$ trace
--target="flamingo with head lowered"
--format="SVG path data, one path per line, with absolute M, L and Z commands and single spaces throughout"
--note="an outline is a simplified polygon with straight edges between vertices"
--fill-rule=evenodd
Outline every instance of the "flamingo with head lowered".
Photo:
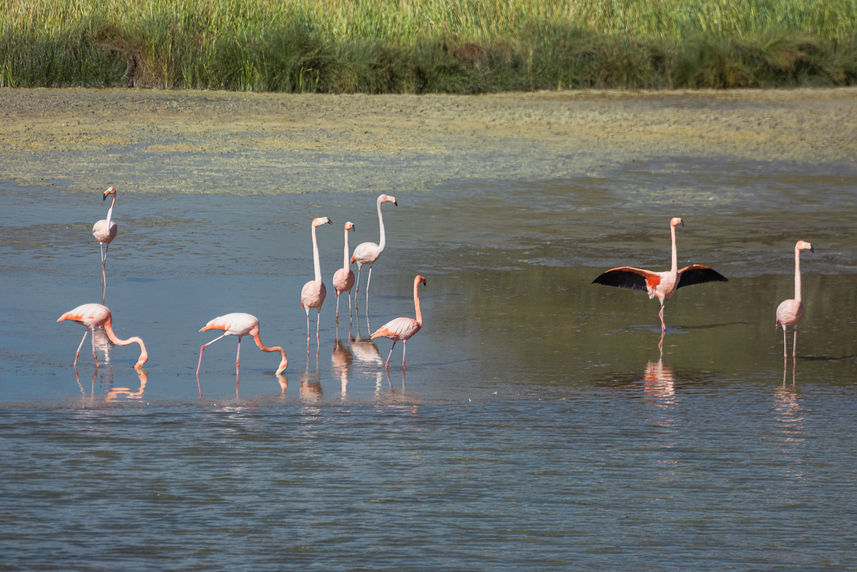
M 357 262 L 358 268 L 355 292 L 355 306 L 359 292 L 360 273 L 363 265 L 369 265 L 369 271 L 366 283 L 366 311 L 368 316 L 369 285 L 371 280 L 371 275 L 374 264 L 382 253 L 386 245 L 385 230 L 381 207 L 384 202 L 389 202 L 397 206 L 397 202 L 395 197 L 390 195 L 382 194 L 376 198 L 376 206 L 379 223 L 379 229 L 380 235 L 378 243 L 368 242 L 361 243 L 355 248 L 350 260 L 351 263 Z
M 807 250 L 815 252 L 810 242 L 799 240 L 796 244 L 794 249 L 795 263 L 795 274 L 794 278 L 795 294 L 794 298 L 785 300 L 780 303 L 776 310 L 776 327 L 782 327 L 783 332 L 784 358 L 787 358 L 787 349 L 786 330 L 790 325 L 793 329 L 793 348 L 792 357 L 796 358 L 796 349 L 797 327 L 802 318 L 804 310 L 801 297 L 800 250 Z
M 322 280 L 316 232 L 316 228 L 325 224 L 330 224 L 333 222 L 327 217 L 318 217 L 313 220 L 311 224 L 311 230 L 313 249 L 314 273 L 314 280 L 306 282 L 303 287 L 301 293 L 301 308 L 305 309 L 306 313 L 307 327 L 307 345 L 309 351 L 310 334 L 309 331 L 309 316 L 310 308 L 315 308 L 317 312 L 317 343 L 319 339 L 319 325 L 320 311 L 326 296 L 326 288 Z
M 246 313 L 231 313 L 215 317 L 199 330 L 201 332 L 215 329 L 225 331 L 222 335 L 201 346 L 196 374 L 198 378 L 204 349 L 224 337 L 233 335 L 238 337 L 236 357 L 236 385 L 239 372 L 240 356 L 240 345 L 243 335 L 250 335 L 260 350 L 267 352 L 280 352 L 282 359 L 274 375 L 279 375 L 288 367 L 288 360 L 284 349 L 278 346 L 268 347 L 263 344 L 260 338 L 259 320 L 254 316 Z
M 649 298 L 657 297 L 660 303 L 659 317 L 661 322 L 662 335 L 665 331 L 665 323 L 663 318 L 664 306 L 673 293 L 679 288 L 686 286 L 712 281 L 728 281 L 721 274 L 707 266 L 699 264 L 694 264 L 677 270 L 676 225 L 683 225 L 682 219 L 674 216 L 670 221 L 671 245 L 671 267 L 669 271 L 657 272 L 626 266 L 611 269 L 598 276 L 593 283 L 639 290 L 647 292 Z
M 336 270 L 332 278 L 332 283 L 334 287 L 336 299 L 336 320 L 338 324 L 340 294 L 344 292 L 349 293 L 355 281 L 355 276 L 350 267 L 348 232 L 354 228 L 354 224 L 349 221 L 344 224 L 344 250 L 343 267 Z M 351 315 L 351 301 L 350 294 L 348 294 L 349 310 L 349 315 Z
M 423 323 L 418 292 L 418 287 L 420 283 L 427 285 L 426 278 L 420 275 L 416 275 L 414 279 L 413 288 L 413 293 L 416 318 L 402 317 L 395 318 L 371 334 L 370 339 L 373 340 L 379 337 L 386 337 L 394 341 L 385 364 L 385 369 L 389 370 L 389 362 L 394 348 L 397 341 L 403 341 L 403 363 L 402 361 L 403 372 L 406 368 L 406 342 L 421 329 Z
M 116 202 L 116 190 L 114 186 L 110 186 L 103 194 L 103 200 L 106 200 L 108 196 L 112 196 L 112 201 L 107 213 L 106 219 L 99 220 L 93 225 L 92 232 L 95 239 L 100 243 L 102 272 L 102 296 L 101 303 L 104 304 L 106 293 L 106 264 L 107 252 L 109 245 L 116 236 L 118 231 L 118 226 L 112 219 L 112 215 Z
M 74 365 L 75 371 L 80 351 L 88 333 L 92 331 L 93 358 L 98 366 L 95 344 L 94 333 L 96 327 L 102 326 L 109 340 L 114 344 L 123 346 L 137 343 L 140 347 L 141 352 L 134 368 L 140 370 L 148 359 L 148 354 L 142 339 L 136 336 L 125 340 L 118 338 L 112 328 L 112 316 L 110 311 L 105 305 L 94 303 L 88 303 L 79 306 L 63 314 L 58 318 L 57 322 L 69 320 L 80 324 L 87 328 L 75 354 Z

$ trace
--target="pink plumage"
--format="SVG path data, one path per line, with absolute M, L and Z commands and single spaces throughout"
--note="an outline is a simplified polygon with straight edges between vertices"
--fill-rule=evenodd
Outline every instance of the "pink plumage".
M 392 320 L 372 333 L 370 337 L 373 340 L 379 337 L 386 337 L 394 341 L 384 367 L 389 370 L 389 362 L 396 342 L 403 341 L 403 359 L 402 366 L 404 371 L 406 368 L 406 344 L 409 339 L 421 329 L 422 323 L 422 317 L 418 293 L 418 287 L 421 282 L 425 286 L 427 283 L 426 279 L 420 275 L 416 275 L 414 279 L 413 291 L 416 319 L 405 317 L 399 317 Z

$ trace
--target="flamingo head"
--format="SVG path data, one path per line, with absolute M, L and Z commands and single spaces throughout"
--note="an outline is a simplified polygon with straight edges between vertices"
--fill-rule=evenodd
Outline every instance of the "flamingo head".
M 809 251 L 814 253 L 814 249 L 811 243 L 806 241 L 801 240 L 796 243 L 796 250 L 809 250 Z
M 312 222 L 312 227 L 315 228 L 325 224 L 332 224 L 332 221 L 327 217 L 317 217 L 319 218 L 315 218 Z
M 103 192 L 103 200 L 106 200 L 108 196 L 112 196 L 111 195 L 115 196 L 116 194 L 116 190 L 114 186 L 111 186 Z
M 284 352 L 283 351 L 283 356 L 279 365 L 275 373 L 275 375 L 279 376 L 283 373 L 282 372 L 286 370 L 288 366 L 288 360 Z
M 673 217 L 670 221 L 670 225 L 671 227 L 675 227 L 679 225 L 684 226 L 683 220 L 679 217 Z
M 427 281 L 425 277 L 421 275 L 417 275 L 415 278 L 415 283 L 420 283 L 424 286 L 428 285 L 427 284 Z
M 346 231 L 354 230 L 355 226 L 351 221 L 347 221 L 344 227 Z
M 384 202 L 390 202 L 397 206 L 397 201 L 395 197 L 391 195 L 381 194 L 378 198 L 378 203 L 380 204 Z

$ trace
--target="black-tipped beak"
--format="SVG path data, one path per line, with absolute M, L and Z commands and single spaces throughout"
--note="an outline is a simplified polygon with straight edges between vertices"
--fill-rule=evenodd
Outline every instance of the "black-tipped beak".
M 809 250 L 810 250 L 811 253 L 814 253 L 814 246 L 811 246 Z
M 398 204 L 397 200 L 395 201 L 393 201 L 394 206 L 398 206 Z
M 106 194 L 104 194 L 102 200 L 105 201 L 108 195 Z

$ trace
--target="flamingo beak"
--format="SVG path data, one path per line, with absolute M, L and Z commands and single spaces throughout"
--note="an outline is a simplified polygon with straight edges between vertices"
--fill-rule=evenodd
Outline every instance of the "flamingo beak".
M 811 244 L 809 251 L 812 253 L 814 253 L 814 248 Z

